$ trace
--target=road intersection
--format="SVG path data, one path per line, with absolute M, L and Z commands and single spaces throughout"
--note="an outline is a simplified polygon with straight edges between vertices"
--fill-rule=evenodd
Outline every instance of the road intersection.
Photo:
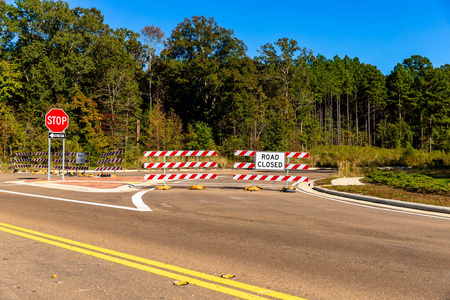
M 108 184 L 98 187 L 75 185 L 79 178 L 68 179 L 67 189 L 46 188 L 43 183 L 29 182 L 36 179 L 29 174 L 4 174 L 0 188 L 1 256 L 2 265 L 0 276 L 5 279 L 0 285 L 0 298 L 26 297 L 76 299 L 80 297 L 95 299 L 105 298 L 156 299 L 196 299 L 273 298 L 269 291 L 279 293 L 281 298 L 334 299 L 386 298 L 407 299 L 432 298 L 445 299 L 450 296 L 448 284 L 450 257 L 450 219 L 448 215 L 400 209 L 323 195 L 309 189 L 307 184 L 299 186 L 297 194 L 279 193 L 283 183 L 262 183 L 263 190 L 259 192 L 244 192 L 245 183 L 232 181 L 229 174 L 219 174 L 219 180 L 205 182 L 207 189 L 200 191 L 187 190 L 189 182 L 171 182 L 173 189 L 166 191 L 152 190 L 155 183 L 135 181 L 136 174 L 126 174 L 110 181 L 120 182 L 120 187 Z M 193 284 L 175 287 L 172 282 L 184 280 L 167 277 L 109 260 L 109 254 L 102 250 L 118 252 L 145 260 L 150 260 L 219 278 L 224 274 L 233 274 L 235 278 L 225 280 L 257 288 L 251 291 L 236 287 L 230 288 L 246 294 L 230 294 L 196 285 L 195 280 L 206 280 L 195 276 L 185 280 Z M 101 254 L 76 252 L 23 236 L 28 229 L 38 233 L 33 236 L 59 242 L 63 239 L 102 249 Z M 331 173 L 309 171 L 308 176 L 313 179 L 327 176 Z M 22 232 L 18 235 L 6 230 Z M 91 251 L 82 245 L 83 251 Z M 67 248 L 79 247 L 73 244 Z M 6 183 L 14 181 L 22 184 Z

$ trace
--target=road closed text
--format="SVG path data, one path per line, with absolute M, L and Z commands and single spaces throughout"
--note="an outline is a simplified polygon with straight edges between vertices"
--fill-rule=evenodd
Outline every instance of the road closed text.
M 283 152 L 256 152 L 255 161 L 255 169 L 266 170 L 284 170 L 285 168 L 285 153 Z

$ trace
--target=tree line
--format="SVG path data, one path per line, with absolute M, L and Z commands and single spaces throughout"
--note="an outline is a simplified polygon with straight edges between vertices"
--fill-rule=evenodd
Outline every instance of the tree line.
M 126 149 L 129 156 L 138 155 L 144 150 L 197 149 L 217 149 L 229 154 L 235 149 L 286 151 L 305 151 L 321 145 L 349 145 L 391 148 L 412 146 L 417 149 L 450 151 L 450 64 L 435 68 L 428 58 L 417 55 L 404 59 L 386 76 L 375 66 L 361 62 L 356 58 L 334 56 L 332 60 L 301 46 L 294 39 L 284 38 L 261 46 L 255 58 L 246 56 L 246 44 L 234 35 L 234 30 L 221 27 L 212 17 L 196 16 L 182 20 L 167 37 L 157 25 L 146 26 L 139 33 L 123 28 L 113 29 L 105 23 L 100 11 L 94 8 L 71 8 L 63 1 L 16 0 L 13 6 L 0 1 L 0 127 L 3 156 L 19 150 L 38 151 L 47 148 L 47 130 L 44 124 L 44 116 L 53 107 L 63 108 L 70 117 L 66 146 L 71 151 L 88 151 L 98 154 L 115 148 Z

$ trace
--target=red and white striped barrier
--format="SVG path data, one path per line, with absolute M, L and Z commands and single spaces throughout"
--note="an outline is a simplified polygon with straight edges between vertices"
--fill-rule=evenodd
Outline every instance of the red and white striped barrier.
M 303 152 L 286 152 L 286 158 L 309 158 L 309 153 Z M 234 155 L 237 156 L 254 156 L 256 155 L 256 151 L 242 150 L 235 150 Z
M 274 175 L 250 175 L 234 174 L 233 177 L 234 180 L 250 180 L 271 181 L 285 181 L 304 182 L 308 182 L 308 177 L 300 176 L 294 176 Z
M 66 152 L 65 151 L 64 156 L 76 156 L 77 152 Z M 52 154 L 55 156 L 63 156 L 63 152 L 56 152 Z
M 33 154 L 31 153 L 22 152 L 18 152 L 13 155 L 18 156 L 30 156 Z
M 198 179 L 215 179 L 219 176 L 216 174 L 198 174 L 198 168 L 206 168 L 217 167 L 217 162 L 199 162 L 198 160 L 200 156 L 217 156 L 217 150 L 182 150 L 178 151 L 147 151 L 144 153 L 145 157 L 164 157 L 164 163 L 147 163 L 143 166 L 148 169 L 159 168 L 164 169 L 164 174 L 152 175 L 146 175 L 144 180 L 164 180 L 164 186 L 165 184 L 165 180 L 176 179 L 196 179 L 198 184 Z M 197 174 L 165 174 L 167 168 L 197 168 Z M 197 162 L 166 162 L 166 157 L 179 157 L 182 156 L 197 156 Z
M 200 150 L 196 151 L 145 151 L 144 156 L 147 157 L 169 156 L 217 156 L 217 151 L 203 150 Z
M 65 151 L 64 156 L 76 156 L 78 152 L 66 152 Z M 63 152 L 56 152 L 52 154 L 55 156 L 62 156 L 63 154 Z M 90 155 L 90 152 L 84 152 L 86 157 Z M 48 155 L 48 152 L 35 152 L 38 153 L 46 153 L 44 154 L 42 155 Z M 39 154 L 34 154 L 37 155 Z
M 123 170 L 123 168 L 121 167 L 98 167 L 93 171 L 110 171 Z
M 79 166 L 65 166 L 64 169 L 67 170 L 89 170 L 89 167 Z M 54 169 L 61 170 L 62 168 L 62 166 L 55 166 Z
M 255 164 L 253 163 L 234 163 L 233 168 L 240 168 L 251 169 L 255 168 Z
M 104 153 L 99 156 L 101 157 L 106 157 L 114 155 L 119 155 L 124 153 L 124 151 L 122 150 L 119 150 L 111 152 L 107 153 Z
M 202 167 L 206 168 L 213 167 L 217 167 L 217 162 L 179 162 L 175 163 L 146 163 L 144 164 L 144 168 L 197 168 Z
M 18 158 L 20 159 L 15 159 L 14 162 L 28 162 L 29 160 L 30 159 Z
M 32 165 L 14 165 L 14 168 L 28 168 Z
M 35 152 L 34 151 L 33 156 L 44 156 L 48 155 L 48 152 Z
M 296 170 L 305 170 L 309 169 L 309 165 L 303 164 L 286 164 L 285 167 L 285 169 Z M 252 169 L 256 166 L 255 165 L 254 163 L 234 163 L 233 168 L 237 168 Z
M 290 170 L 307 170 L 309 169 L 309 165 L 305 164 L 286 164 L 285 167 L 285 169 Z
M 33 165 L 30 167 L 35 168 L 46 168 L 49 166 L 47 165 Z
M 124 154 L 124 150 L 117 150 L 111 152 L 100 154 L 100 155 L 103 159 L 99 161 L 97 161 L 97 164 L 102 165 L 102 167 L 98 167 L 94 170 L 97 171 L 114 171 L 115 175 L 115 171 L 119 171 L 124 169 L 121 167 L 116 166 L 116 163 L 121 163 L 125 160 L 122 158 L 118 158 L 115 156 L 119 155 Z M 111 164 L 114 163 L 114 166 L 109 167 L 105 167 L 104 165 L 106 164 Z M 114 156 L 114 158 L 106 158 L 109 156 Z
M 46 162 L 49 160 L 46 158 L 34 158 L 30 161 L 35 162 Z
M 234 155 L 237 156 L 254 156 L 256 155 L 256 151 L 240 150 L 235 150 Z
M 76 159 L 65 159 L 64 162 L 69 163 L 76 163 Z M 55 159 L 54 162 L 58 163 L 62 163 L 64 161 L 61 159 Z
M 121 163 L 125 160 L 122 158 L 117 158 L 113 159 L 105 159 L 97 162 L 97 164 L 115 163 Z
M 143 178 L 146 180 L 168 180 L 189 179 L 217 179 L 218 174 L 158 174 L 154 175 L 147 175 Z
M 253 175 L 233 174 L 233 180 L 245 180 L 282 181 L 286 181 L 286 189 L 289 182 L 308 182 L 308 177 L 302 176 L 289 176 L 289 170 L 305 170 L 309 169 L 309 165 L 303 164 L 289 164 L 289 158 L 308 158 L 310 153 L 298 152 L 291 152 L 279 153 L 279 155 L 273 155 L 273 156 L 278 158 L 267 158 L 267 156 L 272 157 L 272 152 L 259 152 L 251 150 L 234 150 L 234 156 L 242 156 L 253 157 L 253 162 L 235 162 L 233 166 L 234 168 L 253 169 Z M 280 167 L 271 167 L 266 169 L 277 170 L 282 169 L 286 170 L 286 175 L 256 175 L 255 172 L 257 164 L 262 170 L 265 162 L 270 159 L 274 163 L 281 164 Z M 286 158 L 288 163 L 284 163 Z
M 309 158 L 309 153 L 301 152 L 286 152 L 286 158 Z

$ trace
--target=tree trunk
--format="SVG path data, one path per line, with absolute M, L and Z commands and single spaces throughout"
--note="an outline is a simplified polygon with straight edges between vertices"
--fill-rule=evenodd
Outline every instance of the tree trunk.
M 401 96 L 399 92 L 398 102 L 398 106 L 399 122 L 400 126 L 398 127 L 400 128 L 399 135 L 400 141 L 401 143 L 402 137 L 402 120 L 401 103 Z
M 368 145 L 371 146 L 371 136 L 370 119 L 371 121 L 370 114 L 370 98 L 368 98 L 367 101 L 367 112 L 366 129 L 366 135 L 368 138 Z
M 357 97 L 357 93 L 355 90 L 355 115 L 356 131 L 356 146 L 359 146 L 359 130 L 358 113 L 358 104 Z
M 340 94 L 338 94 L 337 101 L 337 142 L 340 147 L 341 145 L 341 107 Z
M 351 142 L 350 135 L 350 121 L 349 104 L 349 95 L 348 93 L 346 94 L 347 98 L 346 101 L 347 99 L 347 136 L 348 144 L 349 146 Z
M 432 150 L 432 119 L 430 116 L 429 121 L 430 130 L 429 139 L 429 152 L 433 151 Z
M 334 144 L 334 140 L 333 123 L 333 95 L 331 91 L 330 98 L 330 107 L 329 118 L 329 122 L 330 140 L 330 145 L 332 145 Z
M 149 89 L 150 111 L 152 108 L 152 58 L 151 49 L 149 49 L 150 53 L 149 51 Z
M 374 105 L 374 109 L 372 113 L 372 117 L 373 121 L 372 125 L 374 125 L 370 128 L 372 128 L 372 133 L 373 137 L 372 139 L 373 145 L 376 145 L 376 108 Z
M 423 149 L 423 139 L 424 135 L 423 120 L 423 114 L 424 113 L 420 112 L 420 135 L 421 133 L 420 140 L 420 149 Z

